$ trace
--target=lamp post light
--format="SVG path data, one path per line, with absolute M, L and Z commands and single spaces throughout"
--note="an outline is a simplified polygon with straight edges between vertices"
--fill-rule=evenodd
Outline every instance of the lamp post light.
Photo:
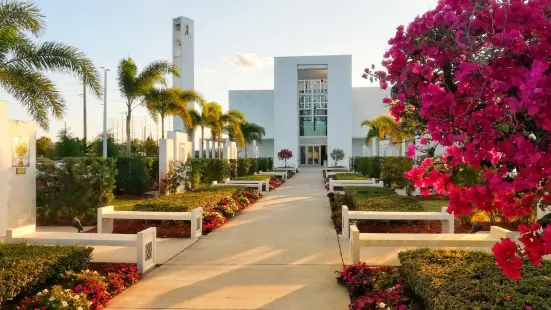
M 107 72 L 111 70 L 104 67 L 100 68 L 104 70 L 104 101 L 103 122 L 103 157 L 107 159 Z

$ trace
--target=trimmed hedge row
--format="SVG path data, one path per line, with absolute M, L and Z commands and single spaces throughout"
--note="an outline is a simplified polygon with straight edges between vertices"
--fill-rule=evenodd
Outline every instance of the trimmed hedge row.
M 399 253 L 399 258 L 406 281 L 413 291 L 425 301 L 427 309 L 441 310 L 456 309 L 515 309 L 551 309 L 551 262 L 545 260 L 542 267 L 536 267 L 528 263 L 524 264 L 521 281 L 514 281 L 507 279 L 496 265 L 493 255 L 485 252 L 458 250 L 419 249 Z
M 264 181 L 267 179 L 272 179 L 274 178 L 269 175 L 247 175 L 249 176 L 244 176 L 236 178 L 236 180 L 241 180 L 258 181 Z
M 91 258 L 92 248 L 77 246 L 48 246 L 28 245 L 23 243 L 9 244 L 0 244 L 0 308 L 6 302 L 21 294 L 31 294 L 56 280 L 67 271 L 79 271 L 85 268 Z
M 362 211 L 384 211 L 405 212 L 409 211 L 418 212 L 422 212 L 423 208 L 419 201 L 411 197 L 403 196 L 396 194 L 392 189 L 376 187 L 345 187 L 344 189 L 352 204 L 353 210 Z
M 141 195 L 150 190 L 158 180 L 158 176 L 159 164 L 158 157 L 117 157 L 116 162 L 117 173 L 116 177 L 115 194 L 128 194 Z
M 404 173 L 411 170 L 413 166 L 413 160 L 408 157 L 383 157 L 380 159 L 380 163 L 381 171 L 380 176 L 384 183 L 387 184 L 396 186 L 398 188 L 402 188 L 410 184 L 410 181 L 405 178 Z
M 339 173 L 334 175 L 335 180 L 367 180 L 367 178 L 357 173 Z
M 210 187 L 182 193 L 158 197 L 144 200 L 134 206 L 133 210 L 138 211 L 171 212 L 189 212 L 195 208 L 200 207 L 205 209 L 209 206 L 218 203 L 221 199 L 229 196 L 233 196 L 244 189 L 241 187 L 237 186 L 235 187 Z
M 355 157 L 353 161 L 354 171 L 359 173 L 370 178 L 380 178 L 381 172 L 381 165 L 380 161 L 381 157 L 373 156 L 375 157 Z

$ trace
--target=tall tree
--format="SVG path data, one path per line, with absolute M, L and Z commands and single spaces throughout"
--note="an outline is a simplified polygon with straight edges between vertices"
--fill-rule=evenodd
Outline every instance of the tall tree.
M 265 128 L 261 126 L 254 123 L 250 123 L 246 122 L 241 124 L 240 125 L 241 132 L 245 140 L 245 148 L 244 146 L 245 153 L 245 157 L 247 157 L 247 144 L 251 144 L 255 140 L 259 143 L 261 143 L 262 139 L 265 135 Z
M 238 147 L 243 148 L 247 145 L 241 129 L 241 125 L 246 123 L 246 119 L 245 115 L 241 111 L 233 109 L 227 112 L 220 115 L 219 122 L 223 131 L 217 132 L 218 148 L 218 156 L 221 157 L 221 147 L 222 133 L 226 133 L 235 140 Z
M 85 81 L 95 96 L 101 97 L 102 93 L 99 73 L 89 58 L 76 48 L 63 43 L 47 41 L 38 43 L 32 42 L 31 37 L 38 38 L 45 32 L 45 17 L 36 5 L 29 1 L 11 0 L 0 1 L 0 86 L 4 89 L 25 107 L 32 118 L 41 128 L 49 129 L 49 112 L 57 119 L 64 117 L 66 107 L 65 101 L 52 81 L 46 76 L 45 72 L 71 73 L 81 80 Z
M 184 90 L 177 88 L 163 88 L 165 89 L 152 88 L 145 96 L 146 107 L 150 113 L 153 120 L 157 122 L 160 116 L 162 136 L 163 140 L 165 136 L 164 123 L 164 119 L 169 115 L 177 115 L 182 118 L 186 127 L 190 127 L 193 125 L 188 104 L 192 102 L 202 102 L 203 100 L 201 95 L 197 92 L 193 90 Z
M 142 145 L 146 156 L 158 156 L 159 148 L 157 141 L 153 140 L 151 137 L 147 137 L 145 141 L 143 141 Z
M 57 135 L 58 140 L 55 145 L 55 153 L 56 157 L 60 158 L 71 157 L 83 157 L 85 154 L 83 144 L 81 140 L 73 135 L 68 129 L 61 129 Z
M 49 158 L 51 157 L 54 149 L 52 140 L 48 137 L 44 136 L 36 140 L 36 150 L 37 156 Z
M 126 112 L 126 125 L 127 147 L 127 153 L 131 154 L 131 132 L 132 112 L 136 107 L 144 104 L 145 97 L 155 86 L 155 84 L 167 85 L 166 76 L 168 74 L 179 75 L 175 66 L 165 61 L 156 61 L 149 64 L 139 73 L 136 65 L 132 58 L 125 58 L 120 61 L 118 68 L 119 89 L 121 93 L 125 98 L 127 111 Z
M 204 134 L 205 128 L 211 128 L 211 134 L 214 127 L 216 131 L 217 124 L 219 121 L 219 117 L 221 109 L 219 105 L 215 102 L 200 102 L 201 111 L 191 110 L 189 112 L 192 123 L 190 126 L 194 123 L 201 129 L 201 136 L 200 157 L 203 157 L 204 139 Z

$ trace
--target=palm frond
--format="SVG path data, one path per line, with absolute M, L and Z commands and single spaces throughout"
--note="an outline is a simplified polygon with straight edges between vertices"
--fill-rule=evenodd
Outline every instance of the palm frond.
M 165 61 L 156 61 L 151 63 L 143 69 L 141 73 L 136 77 L 136 83 L 137 89 L 141 94 L 145 94 L 148 90 L 158 83 L 166 86 L 166 82 L 165 75 L 172 74 L 179 77 L 179 74 L 175 65 Z
M 0 1 L 0 28 L 9 27 L 14 27 L 21 30 L 31 32 L 33 35 L 38 36 L 42 35 L 45 29 L 45 16 L 41 14 L 40 10 L 37 5 L 30 1 L 8 0 Z
M 119 63 L 117 71 L 119 90 L 122 95 L 127 98 L 128 103 L 126 104 L 131 104 L 139 95 L 136 89 L 136 78 L 138 70 L 136 65 L 132 58 L 128 58 L 122 59 Z
M 64 115 L 65 111 L 65 103 L 59 92 L 55 87 L 51 80 L 41 73 L 28 68 L 12 67 L 0 68 L 0 84 L 11 95 L 23 104 L 32 118 L 43 128 L 47 130 L 49 126 L 48 114 L 51 113 L 58 119 Z
M 29 41 L 24 41 L 12 48 L 12 57 L 4 62 L 3 66 L 11 66 L 32 68 L 36 70 L 41 70 L 65 73 L 73 73 L 81 80 L 85 80 L 88 85 L 96 97 L 100 98 L 102 95 L 101 79 L 98 71 L 90 59 L 83 53 L 76 48 L 59 42 L 44 42 L 39 44 L 35 44 Z

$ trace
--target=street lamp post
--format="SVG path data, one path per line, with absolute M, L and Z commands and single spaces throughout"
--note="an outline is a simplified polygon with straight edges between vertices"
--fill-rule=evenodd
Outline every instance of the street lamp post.
M 107 72 L 111 70 L 108 69 L 103 67 L 100 68 L 104 70 L 104 101 L 103 122 L 103 157 L 107 159 Z

